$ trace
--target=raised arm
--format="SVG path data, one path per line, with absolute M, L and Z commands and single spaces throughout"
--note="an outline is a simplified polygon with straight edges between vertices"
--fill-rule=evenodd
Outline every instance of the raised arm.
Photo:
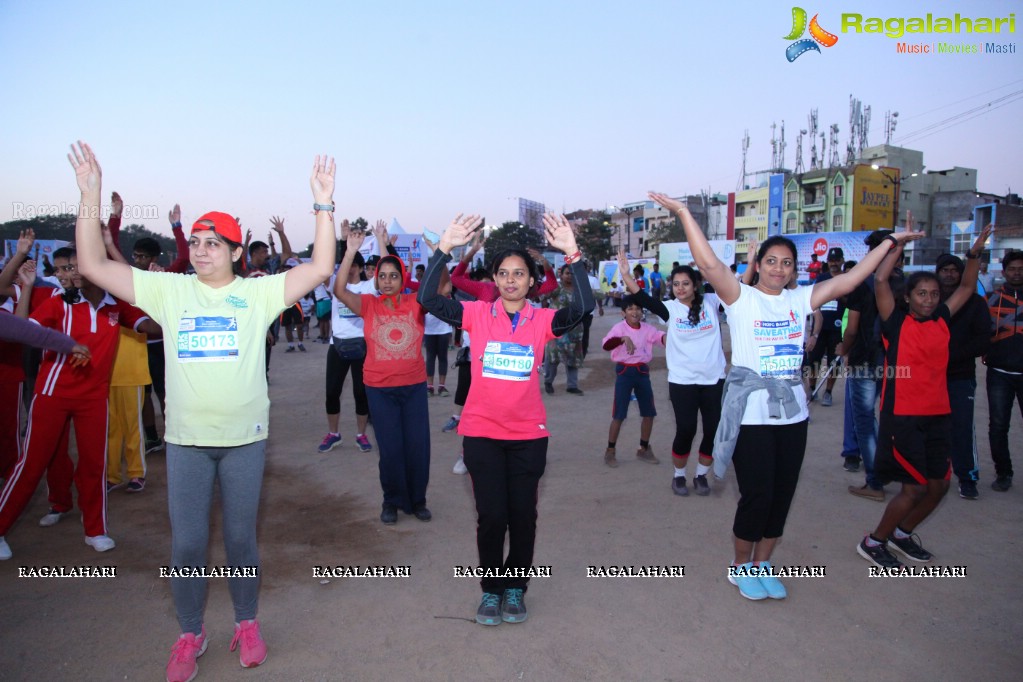
M 755 274 L 757 271 L 757 263 L 756 258 L 759 246 L 757 238 L 753 238 L 748 241 L 747 256 L 747 269 L 742 273 L 741 282 L 752 287 Z
M 361 295 L 350 291 L 347 287 L 347 278 L 353 264 L 355 257 L 365 238 L 365 233 L 358 230 L 350 230 L 346 242 L 346 249 L 337 273 L 334 290 L 335 297 L 357 315 L 361 315 Z
M 176 273 L 185 273 L 189 265 L 189 255 L 188 244 L 181 222 L 181 210 L 179 204 L 175 204 L 168 216 L 175 242 L 175 246 L 177 253 L 175 260 L 167 267 L 166 271 Z M 248 237 L 252 235 L 249 231 L 246 241 L 243 257 L 247 263 L 248 253 Z
M 815 310 L 828 302 L 850 293 L 873 272 L 885 263 L 890 263 L 888 274 L 893 270 L 895 259 L 889 261 L 885 256 L 898 245 L 900 255 L 905 243 L 922 238 L 925 233 L 905 231 L 891 234 L 882 243 L 872 250 L 849 271 L 813 285 L 811 297 L 811 305 Z M 876 271 L 875 280 L 880 281 L 880 274 Z
M 28 318 L 31 311 L 32 296 L 36 275 L 36 262 L 33 260 L 26 260 L 18 270 L 17 274 L 18 278 L 18 282 L 21 289 L 15 310 L 15 316 L 24 319 Z
M 560 250 L 565 254 L 575 284 L 572 288 L 573 296 L 568 306 L 557 311 L 552 321 L 552 332 L 557 336 L 561 336 L 580 323 L 585 315 L 593 310 L 594 302 L 582 256 L 577 246 L 574 232 L 571 225 L 563 215 L 545 214 L 543 220 L 547 241 L 551 246 Z
M 442 279 L 447 271 L 447 264 L 451 258 L 450 254 L 444 252 L 438 248 L 434 252 L 427 264 L 421 285 L 417 295 L 417 300 L 422 307 L 439 319 L 454 326 L 462 326 L 463 308 L 461 303 L 441 294 L 439 290 Z
M 868 258 L 880 250 L 885 252 L 880 256 L 882 260 L 874 273 L 875 282 L 874 287 L 875 298 L 879 316 L 882 321 L 887 320 L 891 315 L 895 307 L 894 296 L 889 282 L 889 278 L 894 268 L 895 263 L 901 258 L 903 251 L 902 244 L 886 239 L 884 243 L 874 249 L 868 254 Z M 856 266 L 862 265 L 866 258 Z M 824 283 L 829 283 L 834 280 L 828 280 Z
M 284 229 L 284 219 L 274 216 L 271 220 L 272 228 L 279 236 L 281 243 L 281 257 L 282 261 L 298 256 L 293 251 Z
M 18 277 L 19 269 L 28 259 L 35 241 L 34 229 L 29 228 L 20 232 L 15 251 L 8 260 L 0 274 L 0 296 L 15 297 L 15 292 L 13 285 Z
M 651 192 L 647 196 L 680 219 L 695 262 L 702 275 L 711 283 L 722 302 L 729 306 L 739 297 L 740 286 L 732 274 L 730 268 L 717 257 L 699 226 L 683 204 L 663 194 Z
M 316 224 L 311 261 L 292 268 L 285 274 L 285 304 L 291 306 L 332 274 L 336 248 L 336 240 L 332 207 L 331 210 L 317 210 L 315 218 Z M 315 204 L 333 206 L 333 196 L 336 166 L 333 158 L 316 156 L 310 181 Z M 279 231 L 282 241 L 282 250 L 287 244 L 283 229 L 283 221 L 279 221 L 280 227 Z
M 981 231 L 974 243 L 966 253 L 966 266 L 958 288 L 949 296 L 945 303 L 949 310 L 951 315 L 955 315 L 976 291 L 977 282 L 980 264 L 980 257 L 983 251 L 985 243 L 993 231 L 993 224 L 988 224 Z
M 135 304 L 135 296 L 132 269 L 129 265 L 111 260 L 107 257 L 100 226 L 101 170 L 93 152 L 87 143 L 81 141 L 72 146 L 68 158 L 75 171 L 77 183 L 81 192 L 81 196 L 75 234 L 78 268 L 82 275 L 111 294 L 131 304 Z
M 109 219 L 108 224 L 104 226 L 101 222 L 101 230 L 107 257 L 111 260 L 130 265 L 120 250 L 118 238 L 121 219 L 120 214 L 112 214 Z
M 617 256 L 619 274 L 627 291 L 634 296 L 641 306 L 650 311 L 666 322 L 669 317 L 669 313 L 662 301 L 655 300 L 639 287 L 629 270 L 629 266 L 624 247 L 620 247 Z

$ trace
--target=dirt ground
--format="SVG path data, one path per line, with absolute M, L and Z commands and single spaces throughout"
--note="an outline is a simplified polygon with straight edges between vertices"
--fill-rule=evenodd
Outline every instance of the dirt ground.
M 270 655 L 262 667 L 244 671 L 228 648 L 234 623 L 225 579 L 211 579 L 206 619 L 211 645 L 200 661 L 199 680 L 787 680 L 1011 680 L 1023 666 L 1019 565 L 1023 565 L 1021 489 L 993 493 L 982 370 L 975 407 L 982 475 L 980 501 L 964 501 L 953 491 L 918 532 L 940 566 L 966 566 L 962 578 L 872 578 L 854 546 L 879 520 L 883 505 L 850 496 L 845 488 L 864 476 L 843 471 L 841 457 L 843 388 L 840 380 L 830 409 L 814 405 L 807 455 L 785 535 L 775 554 L 775 565 L 824 566 L 826 577 L 788 579 L 786 601 L 747 602 L 725 578 L 731 555 L 731 525 L 738 493 L 731 471 L 707 498 L 673 496 L 669 455 L 674 428 L 662 349 L 652 365 L 658 409 L 651 446 L 663 462 L 655 467 L 633 458 L 640 424 L 634 407 L 619 440 L 619 469 L 602 464 L 612 395 L 612 367 L 599 341 L 620 315 L 614 310 L 593 324 L 590 356 L 581 372 L 582 397 L 567 394 L 560 375 L 555 396 L 545 396 L 552 439 L 540 499 L 535 565 L 551 566 L 551 577 L 533 579 L 527 596 L 530 618 L 525 624 L 481 627 L 472 620 L 480 596 L 476 578 L 454 578 L 454 566 L 476 565 L 474 508 L 469 478 L 451 474 L 461 439 L 440 429 L 450 414 L 452 398 L 431 398 L 432 462 L 428 501 L 435 518 L 428 524 L 402 514 L 394 527 L 382 526 L 376 452 L 361 454 L 354 445 L 354 412 L 349 386 L 342 401 L 343 445 L 327 455 L 315 451 L 325 431 L 322 391 L 326 346 L 307 343 L 308 353 L 273 353 L 271 374 L 272 422 L 259 531 L 262 585 L 259 614 Z M 170 554 L 163 453 L 150 456 L 146 491 L 136 496 L 118 490 L 109 497 L 110 534 L 118 543 L 114 551 L 99 555 L 83 543 L 80 521 L 71 516 L 50 529 L 36 525 L 47 508 L 42 487 L 8 538 L 15 557 L 0 566 L 0 680 L 160 680 L 177 631 L 168 580 L 157 575 Z M 18 578 L 19 566 L 116 566 L 116 579 Z M 586 578 L 587 566 L 685 565 L 681 578 Z M 411 566 L 408 578 L 317 578 L 312 567 L 339 565 Z M 1023 459 L 1023 423 L 1016 413 L 1011 432 L 1017 459 Z M 224 563 L 218 519 L 211 538 L 211 565 Z

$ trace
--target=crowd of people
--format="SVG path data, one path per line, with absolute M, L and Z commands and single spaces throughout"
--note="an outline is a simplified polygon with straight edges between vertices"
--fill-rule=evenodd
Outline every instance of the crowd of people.
M 316 156 L 310 179 L 316 230 L 310 259 L 297 258 L 277 217 L 267 243 L 253 240 L 233 215 L 215 211 L 199 216 L 186 234 L 177 205 L 168 216 L 179 247 L 177 260 L 161 268 L 159 243 L 144 238 L 134 244 L 132 262 L 121 256 L 116 192 L 110 221 L 100 222 L 101 168 L 89 146 L 78 142 L 69 156 L 82 196 L 74 246 L 53 252 L 49 282 L 36 277 L 32 232 L 24 232 L 0 275 L 0 479 L 0 560 L 13 556 L 6 538 L 45 475 L 51 506 L 39 525 L 52 526 L 73 510 L 72 483 L 77 489 L 86 543 L 101 553 L 116 547 L 106 528 L 107 494 L 121 487 L 140 494 L 146 485 L 146 453 L 166 450 L 172 568 L 205 566 L 215 486 L 219 486 L 228 565 L 259 568 L 256 524 L 271 414 L 267 388 L 271 351 L 283 326 L 288 352 L 304 352 L 309 319 L 316 317 L 316 340 L 328 344 L 325 372 L 326 434 L 316 449 L 325 454 L 343 443 L 341 401 L 346 378 L 351 375 L 356 447 L 378 452 L 382 524 L 397 524 L 400 512 L 426 523 L 434 517 L 427 503 L 431 465 L 430 396 L 449 397 L 449 349 L 456 347 L 453 411 L 441 430 L 463 436 L 453 473 L 470 475 L 476 508 L 478 565 L 484 573 L 475 621 L 485 626 L 523 622 L 536 538 L 538 486 L 546 469 L 549 435 L 543 395 L 554 394 L 559 365 L 565 367 L 567 393 L 582 396 L 579 371 L 589 351 L 589 323 L 601 297 L 564 216 L 543 216 L 546 243 L 565 257 L 559 272 L 537 251 L 517 247 L 488 255 L 486 267 L 469 270 L 482 244 L 480 216 L 459 214 L 429 248 L 433 255 L 411 275 L 380 220 L 371 231 L 380 253 L 365 257 L 366 229 L 334 220 L 334 160 Z M 947 253 L 932 272 L 901 273 L 902 246 L 923 233 L 879 230 L 867 236 L 868 254 L 857 263 L 846 263 L 839 248 L 813 267 L 810 286 L 797 286 L 796 246 L 781 235 L 754 246 L 743 278 L 716 256 L 685 205 L 659 192 L 649 197 L 680 220 L 695 261 L 667 273 L 630 270 L 625 252 L 618 253 L 621 316 L 600 342 L 615 371 L 605 466 L 618 467 L 618 439 L 633 401 L 640 412 L 638 461 L 659 465 L 650 443 L 657 414 L 649 366 L 658 346 L 664 348 L 674 425 L 670 490 L 677 496 L 706 495 L 732 464 L 740 495 L 733 521 L 728 579 L 747 600 L 784 599 L 788 593 L 771 566 L 795 496 L 807 443 L 812 401 L 829 407 L 839 368 L 845 377 L 843 467 L 866 475 L 849 493 L 883 503 L 887 484 L 899 483 L 874 530 L 855 545 L 860 556 L 880 567 L 933 559 L 915 532 L 946 494 L 954 471 L 962 499 L 978 499 L 979 468 L 974 427 L 975 359 L 985 356 L 995 491 L 1009 491 L 1013 476 L 1008 437 L 1013 402 L 1023 404 L 1023 251 L 1002 257 L 1004 284 L 985 299 L 975 293 L 989 225 L 961 259 Z M 170 578 L 180 632 L 167 665 L 168 681 L 192 680 L 207 645 L 205 579 Z M 229 577 L 235 627 L 232 645 L 244 667 L 260 666 L 268 656 L 258 620 L 259 574 Z M 47 349 L 25 377 L 21 343 Z M 23 382 L 36 376 L 27 420 L 22 416 Z M 77 463 L 68 454 L 69 428 L 75 428 Z M 692 473 L 689 464 L 700 421 L 703 428 Z M 157 434 L 156 405 L 164 417 L 164 437 Z M 724 352 L 724 330 L 730 335 L 730 364 Z M 648 310 L 664 327 L 644 321 Z

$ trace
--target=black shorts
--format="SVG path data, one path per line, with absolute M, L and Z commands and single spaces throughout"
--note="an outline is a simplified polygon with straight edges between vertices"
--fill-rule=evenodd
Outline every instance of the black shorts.
M 950 476 L 951 415 L 925 416 L 894 416 L 881 413 L 875 461 L 875 472 L 878 480 L 884 483 L 893 481 L 912 484 L 926 485 L 928 480 L 947 480 Z
M 836 328 L 825 328 L 820 334 L 814 347 L 809 353 L 805 353 L 803 366 L 806 367 L 820 362 L 826 353 L 830 362 L 834 359 L 837 346 L 841 341 L 842 336 L 840 331 Z
M 293 327 L 303 323 L 303 314 L 301 310 L 297 305 L 293 305 L 283 311 L 281 317 L 281 322 L 284 327 Z

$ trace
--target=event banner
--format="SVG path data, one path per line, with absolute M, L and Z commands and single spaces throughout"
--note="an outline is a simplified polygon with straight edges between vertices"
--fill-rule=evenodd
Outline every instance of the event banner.
M 43 258 L 52 261 L 52 253 L 58 249 L 66 246 L 70 243 L 64 240 L 42 239 L 36 239 L 30 257 L 36 260 L 37 273 L 42 277 L 43 269 Z M 4 246 L 3 261 L 6 262 L 8 258 L 16 252 L 17 248 L 17 239 L 4 240 Z
M 675 261 L 680 265 L 690 265 L 693 261 L 691 250 L 687 242 L 680 242 L 660 244 L 658 258 L 659 270 L 664 277 L 668 277 L 672 269 L 672 265 Z M 720 260 L 729 266 L 735 262 L 735 240 L 710 240 L 709 245 Z
M 809 284 L 809 278 L 807 269 L 811 260 L 811 254 L 816 253 L 820 261 L 826 265 L 829 252 L 834 248 L 842 249 L 844 261 L 859 261 L 867 254 L 867 247 L 864 243 L 864 238 L 869 234 L 862 232 L 828 232 L 826 233 L 810 233 L 786 235 L 796 244 L 798 255 L 798 262 L 797 267 L 799 274 L 798 283 L 803 284 Z
M 598 276 L 601 290 L 605 292 L 614 291 L 625 293 L 624 286 L 619 276 L 617 259 L 612 261 L 601 261 L 599 265 Z M 630 270 L 639 265 L 643 267 L 646 275 L 648 276 L 655 261 L 653 258 L 628 258 Z M 613 282 L 617 286 L 611 286 Z

